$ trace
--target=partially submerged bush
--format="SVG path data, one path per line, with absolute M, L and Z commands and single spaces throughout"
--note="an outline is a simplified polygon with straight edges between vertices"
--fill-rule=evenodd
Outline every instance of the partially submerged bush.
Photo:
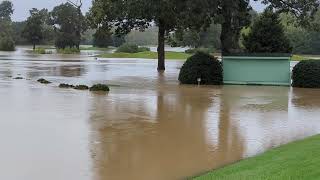
M 138 45 L 134 44 L 124 44 L 120 46 L 116 51 L 116 52 L 121 53 L 136 53 L 141 52 L 150 51 L 150 48 L 144 47 L 139 47 Z
M 18 80 L 25 79 L 22 77 L 16 77 L 13 79 Z
M 80 53 L 80 50 L 76 48 L 66 48 L 62 49 L 57 49 L 57 53 L 60 54 L 76 54 Z
M 198 78 L 201 78 L 201 84 L 206 85 L 219 85 L 223 84 L 223 72 L 222 63 L 212 56 L 208 54 L 201 52 L 197 52 L 196 54 L 187 59 L 185 63 L 182 67 L 179 76 L 179 81 L 183 84 L 198 84 Z
M 320 61 L 314 60 L 305 60 L 307 61 L 302 61 L 297 64 L 293 69 L 292 79 L 293 81 L 292 85 L 293 87 L 310 88 L 320 88 Z
M 7 37 L 3 36 L 4 37 L 0 37 L 0 50 L 3 51 L 14 51 L 15 49 L 15 45 L 14 41 L 11 37 Z
M 50 84 L 51 82 L 45 79 L 42 78 L 37 80 L 39 83 L 46 84 Z
M 36 54 L 46 54 L 46 50 L 43 48 L 35 48 L 37 49 L 33 50 L 33 53 Z
M 74 89 L 79 90 L 87 90 L 90 88 L 88 86 L 84 85 L 76 85 L 74 88 Z
M 61 88 L 74 88 L 75 86 L 74 85 L 66 84 L 63 83 L 58 86 Z
M 97 85 L 93 85 L 90 89 L 90 91 L 110 91 L 109 87 L 107 85 L 101 84 L 95 84 Z

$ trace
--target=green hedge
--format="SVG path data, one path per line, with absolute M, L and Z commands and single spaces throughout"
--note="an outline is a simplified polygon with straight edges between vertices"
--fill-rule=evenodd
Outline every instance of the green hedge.
M 294 66 L 292 77 L 293 81 L 292 85 L 293 87 L 310 88 L 320 88 L 320 61 L 314 60 L 307 60 L 299 62 L 295 67 Z
M 187 59 L 185 63 L 182 67 L 179 76 L 179 81 L 183 84 L 198 84 L 198 78 L 201 78 L 201 84 L 204 85 L 219 85 L 223 84 L 223 72 L 222 63 L 219 61 L 214 57 L 202 52 L 197 52 L 196 54 Z

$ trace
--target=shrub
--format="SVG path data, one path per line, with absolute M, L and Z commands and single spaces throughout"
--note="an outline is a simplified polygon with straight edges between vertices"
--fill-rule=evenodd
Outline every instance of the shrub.
M 45 79 L 41 78 L 42 79 L 38 79 L 37 81 L 42 84 L 50 84 L 51 82 Z
M 141 52 L 150 51 L 150 48 L 144 47 L 139 47 L 138 45 L 132 44 L 124 44 L 120 46 L 116 51 L 116 52 L 121 53 L 136 53 Z
M 201 52 L 197 52 L 196 54 L 187 59 L 185 63 L 182 67 L 179 76 L 179 81 L 183 84 L 198 84 L 198 78 L 201 78 L 201 84 L 206 85 L 219 85 L 223 84 L 223 72 L 222 63 L 212 56 L 208 54 Z
M 78 85 L 74 87 L 74 89 L 79 90 L 87 90 L 90 88 L 88 86 L 84 85 Z
M 67 48 L 63 49 L 57 49 L 57 53 L 60 54 L 76 54 L 80 53 L 80 50 L 76 48 Z
M 37 49 L 33 50 L 33 53 L 36 54 L 46 54 L 46 50 L 43 48 L 35 48 Z
M 305 60 L 307 61 L 302 61 L 300 62 L 294 67 L 292 77 L 293 81 L 292 85 L 293 87 L 310 88 L 320 88 L 320 61 L 314 60 Z
M 138 50 L 140 52 L 145 52 L 150 51 L 150 48 L 148 47 L 139 47 Z
M 8 37 L 0 37 L 0 50 L 5 51 L 14 51 L 15 49 L 15 44 L 12 38 Z
M 290 42 L 288 38 L 287 38 L 285 34 L 284 27 L 281 23 L 278 13 L 274 13 L 271 9 L 266 9 L 264 13 L 254 22 L 249 33 L 246 35 L 243 34 L 243 43 L 247 51 L 251 53 L 292 53 L 292 47 L 290 46 Z
M 110 91 L 109 87 L 107 85 L 101 84 L 95 84 L 97 85 L 93 85 L 90 89 L 90 91 Z

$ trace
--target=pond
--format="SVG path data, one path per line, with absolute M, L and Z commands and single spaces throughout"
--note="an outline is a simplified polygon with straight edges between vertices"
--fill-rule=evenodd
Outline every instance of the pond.
M 183 61 L 168 61 L 166 73 L 156 72 L 157 62 L 152 60 L 122 59 L 96 60 L 85 55 L 27 55 L 23 50 L 13 53 L 0 53 L 0 145 L 0 179 L 65 180 L 75 179 L 80 180 L 130 179 L 135 180 L 170 180 L 181 179 L 192 176 L 253 156 L 280 145 L 320 133 L 320 90 L 302 89 L 294 89 L 286 87 L 240 86 L 215 86 L 203 87 L 178 85 L 177 76 Z M 58 88 L 59 83 L 84 84 L 106 83 L 111 85 L 111 92 L 107 94 L 92 93 L 85 91 Z M 49 85 L 40 84 L 35 81 L 40 78 L 44 78 L 53 82 Z M 14 80 L 13 77 L 24 77 L 20 80 Z

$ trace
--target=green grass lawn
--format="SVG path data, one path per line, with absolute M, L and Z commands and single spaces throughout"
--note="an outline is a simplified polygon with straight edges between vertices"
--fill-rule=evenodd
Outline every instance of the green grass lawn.
M 293 55 L 291 60 L 294 61 L 311 60 L 309 59 L 320 60 L 320 56 L 314 55 Z
M 320 171 L 319 167 L 320 163 L 320 137 L 319 135 L 304 140 L 288 144 L 278 148 L 269 151 L 263 154 L 256 157 L 247 159 L 233 165 L 228 166 L 224 168 L 214 171 L 202 176 L 194 178 L 194 180 L 311 180 L 320 179 Z
M 80 50 L 90 50 L 103 51 L 107 51 L 113 49 L 111 48 L 104 48 L 94 47 L 90 47 L 80 46 Z
M 100 57 L 105 58 L 133 58 L 150 59 L 157 59 L 158 57 L 158 56 L 157 52 L 145 51 L 147 52 L 131 53 L 109 53 L 101 55 Z M 185 60 L 192 55 L 181 52 L 166 52 L 166 59 L 170 59 Z

